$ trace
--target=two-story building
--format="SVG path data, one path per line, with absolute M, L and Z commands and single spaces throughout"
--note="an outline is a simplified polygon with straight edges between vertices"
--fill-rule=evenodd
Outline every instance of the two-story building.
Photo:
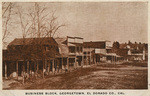
M 108 50 L 106 50 L 109 45 L 109 43 L 108 45 L 109 41 L 91 41 L 89 42 L 84 42 L 84 58 L 85 60 L 84 61 L 86 65 L 100 63 L 101 62 L 105 62 L 107 59 L 107 55 L 106 57 L 107 51 Z
M 36 73 L 34 74 L 43 73 L 44 76 L 44 74 L 47 70 L 48 74 L 51 71 L 55 72 L 57 68 L 58 69 L 62 67 L 59 64 L 58 66 L 59 59 L 56 59 L 60 57 L 58 45 L 54 38 L 50 37 L 46 37 L 44 38 L 17 38 L 10 42 L 6 50 L 3 51 L 3 76 L 7 77 L 7 76 L 11 75 L 10 74 L 15 72 L 17 76 L 15 77 L 21 76 L 27 73 L 27 74 Z M 59 65 L 60 67 L 58 67 Z
M 120 48 L 122 49 L 126 49 L 129 51 L 127 52 L 128 58 L 126 58 L 127 60 L 132 61 L 145 61 L 146 60 L 147 62 L 148 58 L 148 45 L 144 43 L 143 44 L 139 43 L 129 43 L 131 44 L 123 43 L 125 44 L 120 44 Z
M 68 37 L 61 38 L 59 37 L 55 38 L 55 39 L 58 44 L 61 56 L 63 60 L 63 62 L 66 62 L 66 64 L 62 67 L 67 69 L 69 70 L 79 67 L 83 65 L 83 38 L 79 37 L 75 37 L 67 36 Z

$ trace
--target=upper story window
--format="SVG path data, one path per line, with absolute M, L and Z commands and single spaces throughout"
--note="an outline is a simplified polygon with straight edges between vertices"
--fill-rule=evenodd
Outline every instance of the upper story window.
M 77 52 L 81 51 L 80 50 L 80 47 L 77 47 Z
M 51 48 L 50 47 L 52 46 L 47 45 L 43 46 L 45 47 L 45 51 L 49 51 Z
M 75 53 L 75 46 L 69 46 L 69 52 L 71 53 Z
M 83 47 L 80 47 L 80 52 L 83 52 Z
M 11 51 L 16 51 L 16 46 L 12 45 L 10 46 L 8 46 L 8 50 Z
M 45 51 L 49 51 L 49 46 L 46 46 L 45 49 Z

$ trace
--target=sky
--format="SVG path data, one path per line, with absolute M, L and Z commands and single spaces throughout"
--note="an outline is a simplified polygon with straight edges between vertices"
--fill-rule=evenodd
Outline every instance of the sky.
M 94 2 L 62 2 L 56 3 L 57 2 L 45 3 L 49 10 L 56 10 L 56 14 L 58 17 L 58 21 L 61 23 L 65 23 L 66 26 L 59 29 L 57 34 L 55 35 L 60 37 L 69 36 L 76 36 L 83 37 L 85 42 L 86 41 L 97 41 L 108 40 L 112 42 L 114 41 L 118 41 L 122 43 L 124 42 L 128 42 L 129 40 L 132 42 L 140 42 L 147 43 L 148 41 L 148 4 L 145 2 Z M 14 38 L 18 38 L 21 34 L 18 27 L 18 29 L 14 29 L 14 31 L 10 38 L 9 37 L 8 42 L 12 41 Z M 32 5 L 29 3 L 20 3 L 17 5 L 21 5 L 24 10 L 30 6 Z M 17 18 L 16 16 L 15 19 Z

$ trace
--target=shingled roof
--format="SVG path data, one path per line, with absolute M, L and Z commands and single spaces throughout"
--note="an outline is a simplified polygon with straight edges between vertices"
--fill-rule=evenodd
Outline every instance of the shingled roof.
M 3 50 L 3 60 L 20 60 L 25 58 L 26 56 L 28 60 L 29 59 L 33 59 L 31 58 L 41 59 L 40 53 L 41 54 L 43 53 L 41 52 L 45 52 L 44 53 L 45 58 L 53 58 L 58 57 L 60 56 L 58 48 L 58 45 L 54 38 L 50 37 L 48 39 L 48 37 L 46 38 L 28 38 L 22 39 L 24 38 L 18 38 L 14 39 L 10 44 L 9 42 L 8 49 L 9 50 Z M 38 44 L 47 45 L 51 45 L 56 47 L 50 47 L 53 49 L 49 49 L 49 51 L 40 51 L 44 49 L 38 49 L 38 47 L 32 47 L 33 46 L 35 46 L 34 43 Z M 32 46 L 31 47 L 27 47 L 27 48 L 29 49 L 27 49 L 25 50 L 26 46 L 25 48 L 24 46 L 23 49 L 20 50 L 24 50 L 26 51 L 24 51 L 16 50 L 13 49 L 13 46 L 18 46 L 21 45 L 30 45 Z M 35 49 L 37 48 L 38 50 Z M 38 51 L 39 53 L 37 53 Z
M 44 45 L 49 45 L 49 44 L 53 45 L 57 45 L 57 44 L 54 38 L 50 37 L 45 37 L 47 38 L 23 38 L 25 39 L 21 38 L 17 38 L 13 40 L 13 41 L 9 43 L 9 47 L 11 45 L 31 45 L 36 43 L 37 45 L 37 43 L 41 44 L 42 43 Z

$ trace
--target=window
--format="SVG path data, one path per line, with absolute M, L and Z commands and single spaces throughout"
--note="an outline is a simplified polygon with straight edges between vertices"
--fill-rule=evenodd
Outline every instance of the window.
M 81 46 L 80 48 L 80 52 L 83 52 L 83 48 Z
M 50 46 L 46 45 L 45 46 L 45 51 L 49 51 L 50 50 Z
M 69 46 L 69 52 L 71 53 L 75 53 L 75 47 L 73 46 Z
M 79 47 L 77 47 L 77 52 L 79 52 Z
M 49 51 L 49 47 L 47 45 L 45 48 L 46 51 Z

